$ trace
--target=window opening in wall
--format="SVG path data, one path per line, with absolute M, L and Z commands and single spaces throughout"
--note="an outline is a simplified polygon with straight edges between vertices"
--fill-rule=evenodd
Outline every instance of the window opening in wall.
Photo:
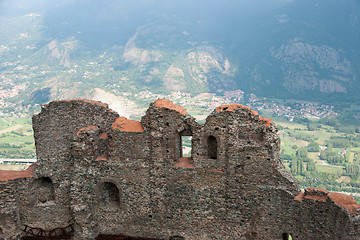
M 208 153 L 208 157 L 211 159 L 217 159 L 218 152 L 218 148 L 217 139 L 213 136 L 209 136 L 207 140 Z
M 287 233 L 283 233 L 282 238 L 284 240 L 292 240 L 292 239 L 291 235 Z
M 178 160 L 179 158 L 186 157 L 191 157 L 192 143 L 192 133 L 190 129 L 187 129 L 183 131 L 178 133 L 178 137 L 176 141 L 177 142 L 176 145 L 177 145 L 175 155 L 175 160 Z
M 33 181 L 31 189 L 31 195 L 34 199 L 36 204 L 49 204 L 54 203 L 55 197 L 55 193 L 53 184 L 52 180 L 48 177 L 41 177 L 43 178 L 36 179 Z
M 192 136 L 181 136 L 182 153 L 182 157 L 191 157 L 192 143 Z
M 100 194 L 101 204 L 102 206 L 111 207 L 120 207 L 120 192 L 118 188 L 114 183 L 109 182 L 105 182 L 101 184 L 100 189 Z

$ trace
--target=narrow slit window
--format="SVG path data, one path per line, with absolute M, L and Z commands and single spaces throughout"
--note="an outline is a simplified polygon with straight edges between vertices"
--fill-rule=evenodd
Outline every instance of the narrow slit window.
M 211 159 L 217 159 L 218 155 L 218 148 L 217 139 L 213 136 L 209 136 L 207 140 L 208 156 Z

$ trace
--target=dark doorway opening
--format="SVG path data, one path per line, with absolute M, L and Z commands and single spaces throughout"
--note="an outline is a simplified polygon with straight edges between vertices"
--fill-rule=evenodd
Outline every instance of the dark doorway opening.
M 218 155 L 218 148 L 217 139 L 213 136 L 210 135 L 207 140 L 207 145 L 208 158 L 213 159 L 217 159 Z

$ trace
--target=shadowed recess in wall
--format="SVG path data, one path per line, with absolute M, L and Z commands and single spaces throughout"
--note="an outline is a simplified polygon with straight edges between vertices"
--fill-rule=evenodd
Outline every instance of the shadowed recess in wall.
M 213 136 L 209 136 L 207 140 L 208 148 L 208 157 L 211 159 L 217 159 L 217 147 L 218 149 L 217 144 L 218 146 L 216 138 Z
M 105 182 L 101 184 L 100 189 L 100 197 L 101 205 L 105 207 L 109 207 L 114 208 L 120 207 L 120 192 L 118 188 L 114 183 L 109 182 Z
M 108 235 L 100 234 L 97 238 L 97 240 L 162 240 L 160 239 L 150 238 L 134 237 L 122 235 Z
M 55 199 L 55 193 L 53 184 L 52 180 L 48 177 L 41 177 L 43 178 L 36 179 L 33 181 L 31 189 L 33 199 L 35 204 L 41 204 L 50 203 L 54 201 Z

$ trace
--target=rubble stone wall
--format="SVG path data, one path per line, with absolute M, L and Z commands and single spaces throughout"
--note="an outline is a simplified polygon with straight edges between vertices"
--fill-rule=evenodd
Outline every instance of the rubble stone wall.
M 20 225 L 20 221 L 18 213 L 18 208 L 16 192 L 16 187 L 17 185 L 15 181 L 9 182 L 0 182 L 0 238 L 9 239 L 16 239 L 17 236 L 20 236 L 21 232 Z
M 19 209 L 23 224 L 44 229 L 51 229 L 59 227 L 66 227 L 72 224 L 73 220 L 73 214 L 71 210 L 71 203 L 70 190 L 74 175 L 74 159 L 71 153 L 71 143 L 79 131 L 84 127 L 93 126 L 100 129 L 109 128 L 114 120 L 118 117 L 118 114 L 109 109 L 105 104 L 98 102 L 79 100 L 74 100 L 70 101 L 55 101 L 42 106 L 42 111 L 33 117 L 33 126 L 37 157 L 37 166 L 34 171 L 35 175 L 34 180 L 45 178 L 50 179 L 54 190 L 55 200 L 40 202 L 33 196 L 39 194 L 44 194 L 42 187 L 38 188 L 29 185 L 25 191 L 21 192 L 24 197 L 24 201 Z
M 345 239 L 354 240 L 360 238 L 360 207 L 350 196 L 334 194 L 320 189 L 308 189 L 301 193 L 297 180 L 286 171 L 280 160 L 280 141 L 276 128 L 269 119 L 262 118 L 254 111 L 239 104 L 220 106 L 209 115 L 204 124 L 200 124 L 182 108 L 167 100 L 158 100 L 153 103 L 139 122 L 120 117 L 104 104 L 86 100 L 56 101 L 43 106 L 41 113 L 32 117 L 38 157 L 33 176 L 28 175 L 6 182 L 0 182 L 0 202 L 0 213 L 6 221 L 0 220 L 0 233 L 7 239 L 14 239 L 3 226 L 11 224 L 10 232 L 24 235 L 19 229 L 26 225 L 47 230 L 70 226 L 74 229 L 73 239 L 96 239 L 98 235 L 122 235 L 160 239 L 170 239 L 176 235 L 187 239 L 288 239 L 289 235 L 294 239 Z M 182 140 L 183 136 L 191 136 L 191 157 L 183 157 Z

